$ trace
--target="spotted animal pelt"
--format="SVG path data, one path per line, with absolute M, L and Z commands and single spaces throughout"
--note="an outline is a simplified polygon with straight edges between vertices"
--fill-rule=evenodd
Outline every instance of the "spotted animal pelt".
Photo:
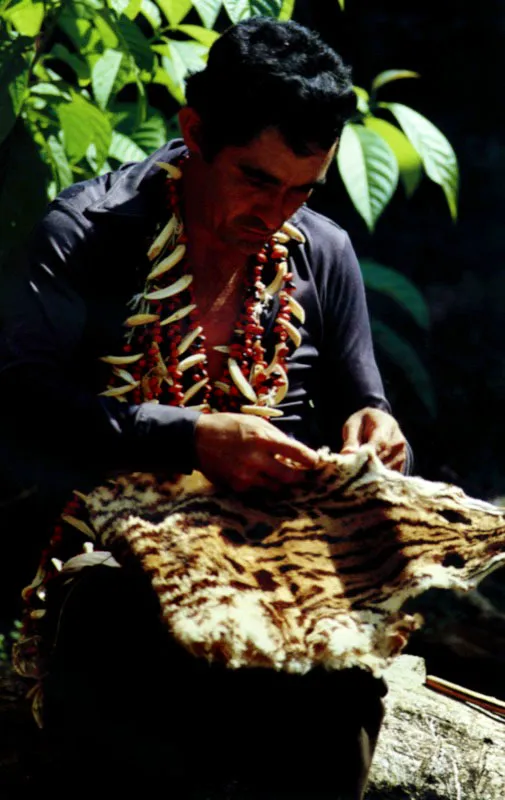
M 119 478 L 109 486 L 98 488 L 88 496 L 87 507 L 101 548 L 110 549 L 122 563 L 134 558 L 150 576 L 170 635 L 196 656 L 223 662 L 232 668 L 261 666 L 301 674 L 320 664 L 332 670 L 360 665 L 378 676 L 405 644 L 420 620 L 401 611 L 404 601 L 432 587 L 469 589 L 505 560 L 505 510 L 469 497 L 458 487 L 401 475 L 384 467 L 368 446 L 346 457 L 322 451 L 320 465 L 299 487 L 239 496 L 216 489 L 198 472 L 169 481 L 142 472 Z

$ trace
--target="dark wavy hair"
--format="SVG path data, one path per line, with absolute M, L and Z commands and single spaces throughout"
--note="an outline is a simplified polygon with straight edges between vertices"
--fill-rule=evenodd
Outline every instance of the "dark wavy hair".
M 339 55 L 323 42 L 317 34 L 292 21 L 280 22 L 270 18 L 255 17 L 229 28 L 212 46 L 205 69 L 188 77 L 186 88 L 187 104 L 197 112 L 202 121 L 202 146 L 205 157 L 210 160 L 226 145 L 246 145 L 266 128 L 275 127 L 280 131 L 289 147 L 298 155 L 307 155 L 315 149 L 329 149 L 341 132 L 344 124 L 356 110 L 356 99 L 352 88 L 350 68 L 344 65 Z

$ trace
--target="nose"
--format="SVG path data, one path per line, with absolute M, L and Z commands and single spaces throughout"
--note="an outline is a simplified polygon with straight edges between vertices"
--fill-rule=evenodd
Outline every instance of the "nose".
M 271 231 L 277 230 L 292 214 L 295 209 L 284 192 L 278 190 L 270 192 L 264 197 L 258 200 L 254 207 L 254 213 L 262 222 L 265 228 Z

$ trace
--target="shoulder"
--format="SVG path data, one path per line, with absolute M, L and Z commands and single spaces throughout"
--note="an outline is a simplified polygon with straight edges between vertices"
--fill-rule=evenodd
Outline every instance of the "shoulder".
M 161 186 L 160 178 L 164 175 L 164 171 L 158 166 L 158 161 L 172 161 L 184 150 L 180 140 L 168 143 L 143 161 L 125 164 L 116 170 L 94 178 L 76 183 L 62 191 L 49 206 L 43 219 L 36 232 L 36 238 L 47 237 L 69 245 L 77 246 L 91 239 L 102 229 L 108 229 L 112 220 L 119 220 L 127 230 L 132 222 L 142 222 L 149 218 L 153 203 L 153 194 L 157 195 L 156 189 Z
M 295 260 L 300 264 L 301 268 L 312 274 L 320 297 L 324 301 L 328 300 L 333 302 L 336 296 L 359 289 L 362 279 L 360 266 L 348 233 L 335 222 L 322 214 L 304 206 L 293 216 L 291 221 L 305 237 L 305 242 L 301 244 Z
M 295 225 L 304 235 L 306 240 L 305 244 L 307 252 L 317 258 L 326 258 L 334 262 L 344 258 L 347 251 L 352 249 L 348 233 L 335 222 L 322 214 L 311 209 L 307 206 L 303 206 L 294 216 L 292 221 Z

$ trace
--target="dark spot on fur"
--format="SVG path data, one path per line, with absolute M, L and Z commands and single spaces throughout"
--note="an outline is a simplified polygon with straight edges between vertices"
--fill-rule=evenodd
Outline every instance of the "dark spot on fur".
M 465 560 L 459 553 L 455 552 L 448 552 L 444 557 L 442 563 L 444 567 L 453 567 L 459 569 L 465 566 Z
M 265 591 L 273 591 L 278 587 L 278 583 L 274 580 L 270 572 L 266 570 L 259 570 L 254 573 L 254 577 L 255 577 L 261 589 Z
M 233 559 L 228 556 L 225 556 L 226 560 L 230 563 L 237 573 L 242 574 L 245 570 L 245 568 L 240 564 Z
M 234 528 L 226 527 L 221 530 L 221 536 L 229 541 L 234 544 L 244 544 L 244 537 L 241 532 Z
M 449 523 L 461 523 L 466 525 L 471 526 L 472 524 L 471 520 L 458 511 L 451 509 L 446 509 L 438 512 L 440 516 L 444 517 Z
M 290 589 L 293 594 L 296 594 L 299 590 L 299 585 L 293 582 L 290 585 Z
M 260 540 L 264 538 L 269 535 L 273 531 L 273 527 L 267 523 L 263 522 L 259 522 L 254 525 L 246 529 L 246 534 L 250 539 Z
M 297 569 L 297 566 L 292 564 L 284 564 L 279 567 L 279 572 L 284 573 Z

